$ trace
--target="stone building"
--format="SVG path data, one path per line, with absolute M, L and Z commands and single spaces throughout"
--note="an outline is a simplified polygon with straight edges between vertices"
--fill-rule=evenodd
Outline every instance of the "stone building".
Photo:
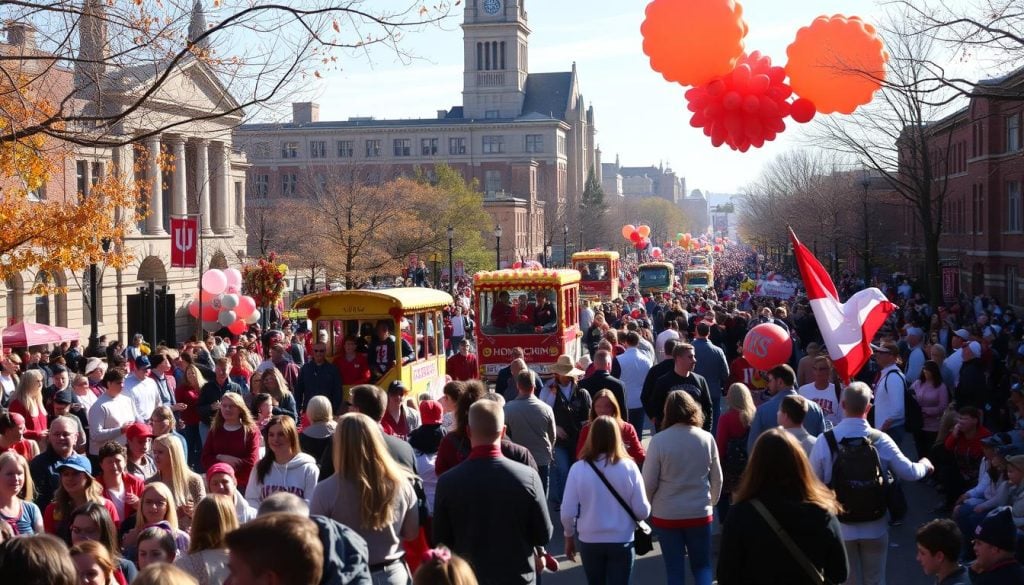
M 150 213 L 139 225 L 131 226 L 124 243 L 134 260 L 130 266 L 120 270 L 101 268 L 97 306 L 98 334 L 127 341 L 133 333 L 141 332 L 151 341 L 181 342 L 196 331 L 196 322 L 187 314 L 186 305 L 198 285 L 200 270 L 170 267 L 171 239 L 168 233 L 171 214 L 202 213 L 202 267 L 238 265 L 245 249 L 246 158 L 232 147 L 231 128 L 241 123 L 241 113 L 226 113 L 237 105 L 213 72 L 199 60 L 187 58 L 179 62 L 142 106 L 126 116 L 110 138 L 130 140 L 134 136 L 151 152 L 165 152 L 173 157 L 173 171 L 163 173 L 153 158 L 134 179 L 151 183 Z M 78 111 L 121 112 L 156 84 L 155 79 L 167 70 L 168 63 L 156 62 L 121 68 L 109 67 L 105 0 L 85 0 L 78 26 L 78 60 L 70 67 L 59 63 L 40 72 L 36 87 L 42 93 L 61 100 L 71 96 Z M 6 280 L 0 306 L 4 326 L 23 320 L 80 329 L 84 346 L 89 334 L 88 274 L 44 273 L 28 270 Z M 136 167 L 136 150 L 130 141 L 126 146 L 111 148 L 72 146 L 72 154 L 39 194 L 39 204 L 87 194 L 102 175 Z M 11 22 L 6 25 L 6 42 L 0 44 L 4 67 L 32 71 L 46 54 L 36 46 L 34 26 L 26 22 Z M 45 278 L 68 291 L 58 295 L 36 295 L 34 285 Z M 207 29 L 198 1 L 192 15 L 192 32 Z M 174 129 L 151 136 L 155 127 Z
M 656 166 L 634 167 L 622 166 L 617 155 L 615 163 L 602 163 L 603 186 L 606 194 L 614 194 L 619 196 L 640 198 L 645 197 L 657 197 L 665 199 L 678 205 L 686 195 L 686 181 L 684 177 L 679 177 L 670 167 L 666 167 L 663 163 Z
M 318 103 L 293 103 L 293 116 L 289 123 L 245 124 L 234 131 L 235 142 L 244 150 L 252 164 L 249 174 L 249 208 L 273 206 L 275 199 L 307 196 L 331 175 L 356 167 L 380 180 L 412 175 L 419 169 L 427 171 L 436 163 L 447 163 L 469 181 L 477 180 L 483 193 L 485 209 L 502 228 L 500 256 L 503 262 L 542 257 L 543 243 L 567 224 L 575 230 L 578 206 L 588 171 L 599 166 L 593 108 L 585 106 L 575 65 L 567 72 L 531 73 L 529 67 L 529 30 L 524 0 L 468 0 L 464 14 L 464 71 L 462 105 L 440 110 L 431 118 L 393 120 L 364 117 L 321 121 Z

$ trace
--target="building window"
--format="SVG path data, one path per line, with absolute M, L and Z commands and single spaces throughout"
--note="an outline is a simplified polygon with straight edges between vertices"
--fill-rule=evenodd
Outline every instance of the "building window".
M 338 140 L 338 158 L 352 158 L 352 154 L 354 151 L 353 145 L 351 140 Z
M 399 157 L 407 157 L 411 155 L 411 139 L 393 139 L 393 148 L 394 156 Z
M 565 136 L 557 136 L 557 154 L 563 157 L 566 153 L 566 140 Z
M 86 171 L 88 162 L 83 160 L 76 160 L 76 184 L 77 192 L 81 198 L 87 194 L 86 175 Z
M 266 159 L 271 157 L 271 147 L 270 143 L 264 142 L 258 142 L 253 145 L 253 158 L 258 159 Z
M 310 158 L 326 158 L 326 141 L 310 141 Z
M 500 116 L 500 110 L 486 110 L 485 113 L 485 119 L 498 119 Z
M 482 136 L 482 152 L 485 154 L 495 154 L 504 152 L 504 136 Z
M 379 139 L 375 139 L 371 140 L 366 140 L 365 144 L 366 158 L 376 158 L 381 156 L 382 145 L 382 141 Z
M 287 197 L 290 196 L 294 196 L 296 192 L 297 180 L 297 175 L 293 173 L 287 173 L 282 175 L 282 195 Z
M 461 155 L 466 154 L 466 138 L 449 138 L 449 155 Z
M 1005 302 L 1010 305 L 1016 305 L 1018 300 L 1018 288 L 1017 267 L 1013 266 L 1007 266 L 1005 270 L 1006 289 L 1005 294 Z
M 100 183 L 103 179 L 105 175 L 105 168 L 103 162 L 91 162 L 92 167 L 92 171 L 91 182 L 90 188 L 95 186 Z
M 1021 149 L 1020 130 L 1020 113 L 1016 113 L 1006 118 L 1006 152 L 1015 152 Z
M 543 153 L 543 135 L 537 134 L 531 134 L 525 136 L 525 142 L 526 152 L 531 153 Z
M 421 140 L 421 156 L 433 156 L 438 154 L 439 148 L 439 138 L 425 138 Z
M 1021 216 L 1022 212 L 1021 191 L 1021 186 L 1019 181 L 1007 182 L 1007 206 L 1006 210 L 1007 224 L 1007 230 L 1011 232 L 1018 232 L 1022 230 L 1022 221 Z
M 286 142 L 282 144 L 282 158 L 298 158 L 299 143 L 297 142 Z
M 270 178 L 269 174 L 260 174 L 255 177 L 254 197 L 259 198 L 268 198 Z
M 502 190 L 502 176 L 500 171 L 494 170 L 489 170 L 485 172 L 485 194 L 489 197 L 495 197 L 498 192 Z

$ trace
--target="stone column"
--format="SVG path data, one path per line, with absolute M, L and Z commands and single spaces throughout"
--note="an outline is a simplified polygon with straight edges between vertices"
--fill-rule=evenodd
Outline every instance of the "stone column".
M 238 192 L 239 200 L 235 202 L 236 207 L 239 211 L 235 217 L 237 221 L 237 226 L 243 230 L 246 228 L 246 219 L 245 215 L 246 211 L 246 181 L 241 181 L 241 187 Z
M 134 190 L 135 178 L 135 170 L 134 147 L 131 143 L 126 145 L 116 146 L 113 150 L 113 157 L 114 171 L 118 181 L 123 182 L 126 189 L 130 191 Z M 116 222 L 124 225 L 127 233 L 134 233 L 137 229 L 137 224 L 129 219 L 133 217 L 134 210 L 122 207 L 117 212 Z
M 215 191 L 213 221 L 214 233 L 221 234 L 229 233 L 228 208 L 230 196 L 230 148 L 226 142 L 217 142 L 214 179 Z
M 196 140 L 196 167 L 194 175 L 196 191 L 198 195 L 201 230 L 203 236 L 212 235 L 211 222 L 209 156 L 209 142 L 205 140 Z
M 159 134 L 146 138 L 146 146 L 149 151 L 149 158 L 147 166 L 147 172 L 151 190 L 150 199 L 149 214 L 146 219 L 145 228 L 145 235 L 165 235 L 166 233 L 163 227 L 164 212 L 163 207 L 163 181 L 162 172 L 159 162 L 159 157 L 161 153 L 161 139 Z
M 187 213 L 187 187 L 186 183 L 187 171 L 187 160 L 184 136 L 176 135 L 168 138 L 174 160 L 174 164 L 171 206 L 171 215 L 180 216 Z

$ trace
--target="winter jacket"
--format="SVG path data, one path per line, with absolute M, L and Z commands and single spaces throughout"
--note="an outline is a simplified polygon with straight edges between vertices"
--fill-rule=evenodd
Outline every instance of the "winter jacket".
M 324 552 L 324 563 L 320 585 L 371 585 L 371 579 L 367 542 L 358 533 L 334 520 L 323 516 L 314 515 L 309 518 L 317 525 Z

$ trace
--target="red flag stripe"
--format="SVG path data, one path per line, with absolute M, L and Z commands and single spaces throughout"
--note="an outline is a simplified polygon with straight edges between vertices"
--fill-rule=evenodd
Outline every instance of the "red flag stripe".
M 829 296 L 837 300 L 839 295 L 831 277 L 820 262 L 797 238 L 794 232 L 790 228 L 790 235 L 798 266 L 800 270 L 809 299 L 817 299 Z

